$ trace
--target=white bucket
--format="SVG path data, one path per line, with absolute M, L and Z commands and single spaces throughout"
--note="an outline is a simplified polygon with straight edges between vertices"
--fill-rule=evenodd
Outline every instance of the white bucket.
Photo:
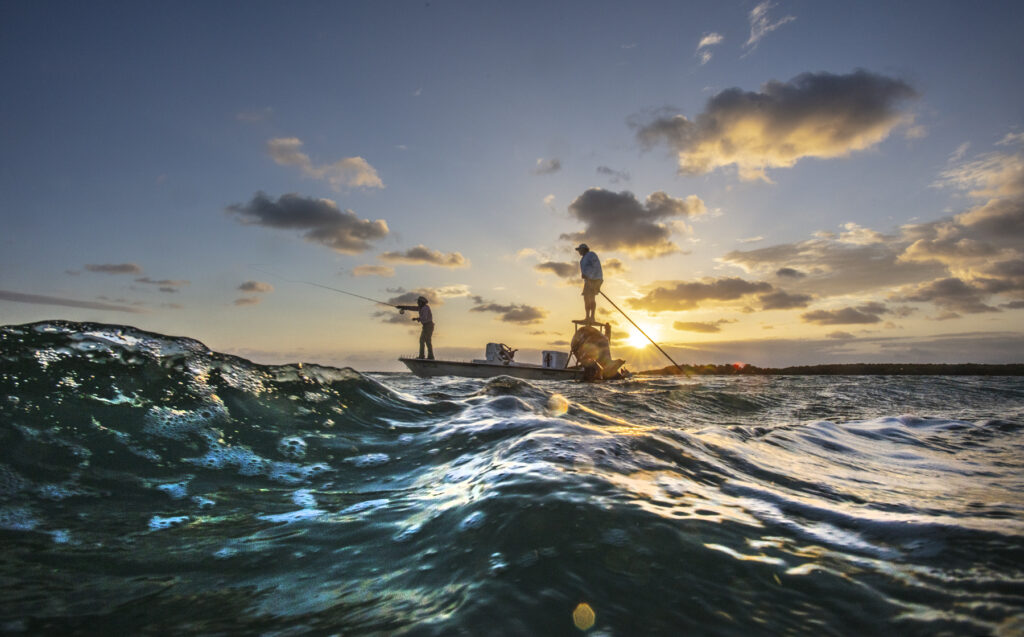
M 569 354 L 564 352 L 546 350 L 542 352 L 542 366 L 546 368 L 562 369 L 566 367 L 569 359 Z

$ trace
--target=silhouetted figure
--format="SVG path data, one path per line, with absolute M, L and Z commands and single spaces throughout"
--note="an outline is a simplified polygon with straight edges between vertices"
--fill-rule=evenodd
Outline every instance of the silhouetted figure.
M 584 280 L 583 295 L 586 315 L 585 321 L 595 322 L 596 297 L 600 290 L 603 280 L 603 273 L 600 261 L 596 253 L 592 252 L 585 243 L 581 243 L 576 249 L 581 256 L 580 264 L 581 274 Z
M 431 339 L 434 329 L 434 323 L 432 317 L 432 312 L 425 297 L 421 296 L 417 299 L 417 306 L 400 305 L 396 306 L 402 311 L 408 310 L 413 311 L 418 311 L 418 316 L 412 319 L 421 323 L 421 332 L 419 342 L 419 359 L 427 358 L 433 360 L 434 356 Z M 426 357 L 424 354 L 426 348 Z

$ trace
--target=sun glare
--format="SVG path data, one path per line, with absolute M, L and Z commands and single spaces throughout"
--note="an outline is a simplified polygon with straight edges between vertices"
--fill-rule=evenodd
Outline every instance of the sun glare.
M 627 346 L 639 349 L 650 346 L 650 341 L 639 330 L 631 326 L 628 330 L 628 335 L 624 342 Z M 656 340 L 658 337 L 658 329 L 653 326 L 643 326 L 643 329 L 651 338 Z

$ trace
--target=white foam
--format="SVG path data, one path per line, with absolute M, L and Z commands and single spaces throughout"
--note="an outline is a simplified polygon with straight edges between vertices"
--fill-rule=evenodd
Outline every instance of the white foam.
M 284 455 L 291 458 L 300 459 L 305 457 L 307 449 L 305 439 L 295 436 L 283 438 L 279 443 L 278 450 Z
M 171 498 L 175 500 L 183 499 L 188 496 L 187 489 L 187 482 L 183 482 L 178 483 L 162 484 L 157 486 L 157 489 L 166 493 Z
M 297 505 L 305 507 L 315 507 L 316 503 L 316 500 L 311 490 L 307 489 L 301 489 L 292 493 L 292 501 Z
M 151 530 L 162 530 L 183 524 L 189 521 L 189 516 L 175 516 L 171 517 L 153 516 L 150 520 L 148 525 Z
M 339 514 L 352 514 L 364 511 L 383 507 L 389 504 L 389 499 L 375 499 L 361 502 L 352 505 L 340 511 Z
M 293 523 L 299 521 L 313 519 L 326 515 L 326 511 L 318 509 L 305 508 L 299 510 L 280 514 L 270 515 L 263 515 L 257 516 L 259 519 L 272 522 Z
M 364 468 L 382 465 L 390 461 L 390 457 L 386 454 L 382 453 L 372 453 L 351 457 L 344 459 L 344 462 L 354 465 L 359 468 Z

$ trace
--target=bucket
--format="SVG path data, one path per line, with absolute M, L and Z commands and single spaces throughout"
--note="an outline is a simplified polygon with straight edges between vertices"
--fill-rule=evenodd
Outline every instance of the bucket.
M 546 350 L 542 352 L 542 363 L 543 367 L 547 368 L 562 369 L 566 367 L 569 359 L 569 354 L 564 352 Z

